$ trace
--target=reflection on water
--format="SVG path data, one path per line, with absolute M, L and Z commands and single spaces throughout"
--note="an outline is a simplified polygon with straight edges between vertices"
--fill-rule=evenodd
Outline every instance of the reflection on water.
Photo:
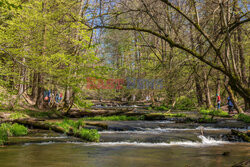
M 24 141 L 25 144 L 0 148 L 0 167 L 90 167 L 178 167 L 183 167 L 187 166 L 194 167 L 229 167 L 236 163 L 247 160 L 250 156 L 250 143 L 231 143 L 221 140 L 221 134 L 226 134 L 230 132 L 230 128 L 219 128 L 215 126 L 194 124 L 180 124 L 164 121 L 129 121 L 117 122 L 108 122 L 110 129 L 101 132 L 101 143 L 94 143 L 72 142 L 70 141 L 79 141 L 72 138 L 61 135 L 48 134 L 48 132 L 39 133 L 34 136 L 28 136 L 14 139 Z M 223 156 L 223 152 L 230 152 L 228 156 Z M 201 136 L 201 129 L 203 129 L 205 136 Z
M 107 147 L 103 147 L 98 145 L 92 145 L 68 143 L 51 143 L 49 144 L 39 145 L 35 144 L 27 145 L 11 146 L 0 149 L 0 161 L 1 167 L 18 167 L 22 166 L 29 167 L 71 167 L 122 167 L 157 167 L 164 166 L 183 167 L 187 165 L 193 166 L 216 167 L 229 166 L 240 161 L 246 160 L 250 155 L 249 151 L 250 145 L 246 143 L 229 144 L 206 147 L 183 147 L 178 145 L 167 147 L 162 146 L 154 147 L 145 147 L 133 145 L 119 145 Z M 230 152 L 229 156 L 222 156 L 222 152 Z

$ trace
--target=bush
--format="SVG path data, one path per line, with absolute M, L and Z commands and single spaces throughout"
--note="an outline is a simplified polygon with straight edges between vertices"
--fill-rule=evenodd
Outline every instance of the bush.
M 65 119 L 61 122 L 54 123 L 57 125 L 61 127 L 66 131 L 64 132 L 69 132 L 70 129 L 72 129 L 74 134 L 76 134 L 76 133 L 80 135 L 80 137 L 88 141 L 95 142 L 99 142 L 100 135 L 99 135 L 97 130 L 93 129 L 89 130 L 90 129 L 85 129 L 83 128 L 85 124 L 84 124 L 83 120 L 73 121 L 74 120 Z
M 239 114 L 236 116 L 238 120 L 248 123 L 250 123 L 250 116 L 246 115 L 241 113 L 242 114 Z
M 25 126 L 17 124 L 16 122 L 15 124 L 13 124 L 10 130 L 13 136 L 22 136 L 27 134 L 28 132 L 28 130 Z
M 160 105 L 162 106 L 157 106 L 153 107 L 154 110 L 158 110 L 163 111 L 169 110 L 169 107 L 168 107 L 164 105 Z
M 8 140 L 8 136 L 20 136 L 25 135 L 28 133 L 28 129 L 25 126 L 17 124 L 18 123 L 13 124 L 13 125 L 9 123 L 3 123 L 2 125 L 1 123 L 0 130 L 0 145 L 2 145 Z
M 11 119 L 16 119 L 29 117 L 27 115 L 22 113 L 16 112 L 15 113 L 11 113 L 10 118 Z
M 175 117 L 186 117 L 186 114 L 180 113 L 176 113 L 178 114 L 165 114 L 166 116 Z
M 61 122 L 58 122 L 55 124 L 61 127 L 67 132 L 69 132 L 70 128 L 77 129 L 82 128 L 80 127 L 84 127 L 85 124 L 84 123 L 82 120 L 74 121 L 69 119 L 65 119 Z
M 195 103 L 196 103 L 195 99 L 182 96 L 183 97 L 178 98 L 175 106 L 174 109 L 183 110 L 190 110 L 195 108 Z
M 229 116 L 228 112 L 221 110 L 209 110 L 203 109 L 198 112 L 201 114 L 206 115 L 210 115 L 224 117 L 228 117 Z
M 97 133 L 99 132 L 95 129 L 82 129 L 84 128 L 81 129 L 78 131 L 82 138 L 83 138 L 89 141 L 94 142 L 99 142 L 100 134 Z
M 0 127 L 0 145 L 4 145 L 4 144 L 8 139 L 8 134 L 6 130 L 7 129 L 4 129 Z
M 76 105 L 83 108 L 90 108 L 94 105 L 91 101 L 80 99 L 82 98 L 76 97 L 75 100 Z
M 198 119 L 198 122 L 201 123 L 212 123 L 216 122 L 216 121 L 212 119 L 212 115 L 210 118 L 208 115 L 203 115 L 203 117 Z
M 147 107 L 147 110 L 153 110 L 153 108 L 151 107 Z

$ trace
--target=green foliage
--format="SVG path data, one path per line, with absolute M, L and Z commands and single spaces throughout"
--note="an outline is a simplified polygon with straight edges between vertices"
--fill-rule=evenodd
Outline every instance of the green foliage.
M 84 123 L 82 120 L 75 121 L 65 118 L 62 122 L 58 122 L 55 124 L 65 129 L 66 133 L 67 131 L 68 133 L 71 128 L 74 129 L 81 129 L 79 128 L 84 127 L 85 124 Z
M 26 114 L 18 112 L 14 112 L 13 114 L 12 112 L 9 118 L 11 119 L 15 119 L 26 118 L 28 117 Z
M 208 115 L 203 115 L 202 117 L 198 119 L 198 122 L 201 123 L 212 123 L 216 122 L 213 118 L 212 120 L 212 116 L 209 117 Z
M 183 96 L 179 98 L 178 98 L 175 106 L 174 109 L 181 110 L 190 110 L 195 108 L 196 99 L 192 98 L 188 98 L 188 97 Z
M 229 116 L 228 112 L 221 110 L 210 110 L 202 109 L 198 112 L 201 114 L 206 115 L 210 115 L 224 117 L 229 117 Z
M 11 128 L 10 130 L 13 136 L 22 136 L 27 134 L 28 132 L 28 130 L 25 126 L 17 124 L 18 123 L 14 123 Z
M 91 106 L 95 105 L 90 101 L 84 100 L 78 97 L 76 99 L 75 97 L 75 102 L 77 106 L 84 108 L 91 108 Z
M 0 9 L 3 8 L 7 8 L 9 10 L 13 9 L 12 8 L 16 9 L 20 8 L 21 9 L 22 8 L 21 5 L 19 5 L 12 3 L 7 0 L 0 0 Z M 20 3 L 22 1 L 19 0 L 15 0 Z
M 237 115 L 235 115 L 235 118 L 246 123 L 250 123 L 250 116 L 249 116 L 245 114 L 241 113 Z
M 153 110 L 153 108 L 151 107 L 147 107 L 147 110 Z
M 28 129 L 25 126 L 17 124 L 18 123 L 13 124 L 7 123 L 3 123 L 2 125 L 1 123 L 0 130 L 0 145 L 2 145 L 8 140 L 8 136 L 19 136 L 26 135 L 28 133 Z
M 72 132 L 81 136 L 80 137 L 88 141 L 95 142 L 99 142 L 100 135 L 99 135 L 97 130 L 93 129 L 87 129 L 83 128 L 85 124 L 84 124 L 83 120 L 74 121 L 69 119 L 65 119 L 61 122 L 54 123 L 57 125 L 61 127 L 66 131 L 64 132 L 69 132 L 70 130 L 74 131 Z
M 8 132 L 6 131 L 7 130 L 1 127 L 0 128 L 0 145 L 4 145 L 4 144 L 8 139 Z
M 175 117 L 186 117 L 186 114 L 182 113 L 178 113 L 176 114 L 165 114 L 166 116 Z
M 81 136 L 83 138 L 87 140 L 88 141 L 95 142 L 99 142 L 100 136 L 100 135 L 96 129 L 88 129 L 80 128 L 82 129 L 78 130 L 78 132 Z
M 163 111 L 169 110 L 169 108 L 167 106 L 163 105 L 162 105 L 158 107 L 154 107 L 154 110 L 158 110 Z
M 110 116 L 104 117 L 100 116 L 92 117 L 81 118 L 84 120 L 88 120 L 101 121 L 126 121 L 139 120 L 143 120 L 144 118 L 143 116 L 139 117 L 135 116 L 127 116 L 121 115 L 123 116 Z

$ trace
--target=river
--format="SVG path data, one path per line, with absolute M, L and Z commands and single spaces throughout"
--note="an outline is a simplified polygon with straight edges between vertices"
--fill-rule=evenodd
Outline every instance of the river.
M 103 167 L 162 167 L 168 166 L 173 167 L 183 167 L 187 166 L 196 167 L 226 167 L 242 161 L 248 160 L 250 156 L 250 143 L 234 143 L 221 140 L 221 135 L 229 132 L 230 128 L 216 127 L 208 124 L 204 125 L 194 124 L 178 124 L 167 121 L 124 121 L 122 122 L 116 121 L 105 122 L 109 125 L 109 129 L 101 132 L 101 143 L 87 143 L 76 141 L 73 142 L 71 138 L 61 135 L 56 136 L 54 135 L 50 136 L 47 132 L 40 133 L 40 136 L 30 136 L 30 138 L 37 139 L 46 139 L 46 141 L 32 142 L 25 142 L 21 144 L 0 148 L 0 167 L 18 167 L 22 166 L 27 167 Z M 205 135 L 201 135 L 201 128 L 204 134 Z M 247 125 L 246 129 L 239 129 L 244 130 L 249 128 Z M 227 155 L 221 155 L 226 152 Z

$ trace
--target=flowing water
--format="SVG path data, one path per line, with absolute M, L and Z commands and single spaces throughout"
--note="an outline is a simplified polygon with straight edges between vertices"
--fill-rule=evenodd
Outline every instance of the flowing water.
M 33 167 L 79 167 L 156 167 L 163 167 L 167 166 L 174 167 L 183 167 L 187 166 L 198 167 L 216 167 L 231 166 L 236 163 L 248 160 L 250 156 L 250 143 L 233 143 L 222 140 L 221 135 L 230 132 L 229 128 L 206 124 L 207 125 L 191 124 L 177 124 L 173 122 L 165 121 L 125 121 L 119 122 L 114 121 L 112 122 L 106 122 L 109 126 L 108 130 L 100 132 L 101 136 L 101 143 L 86 143 L 73 140 L 65 136 L 55 136 L 44 133 L 29 138 L 36 139 L 32 142 L 25 142 L 21 144 L 0 148 L 0 167 L 18 167 L 22 166 Z M 43 142 L 36 142 L 37 139 L 43 139 Z M 226 156 L 222 155 L 224 152 L 228 152 Z M 244 129 L 239 130 L 245 130 L 249 128 L 247 125 Z M 200 135 L 202 131 L 204 135 Z

